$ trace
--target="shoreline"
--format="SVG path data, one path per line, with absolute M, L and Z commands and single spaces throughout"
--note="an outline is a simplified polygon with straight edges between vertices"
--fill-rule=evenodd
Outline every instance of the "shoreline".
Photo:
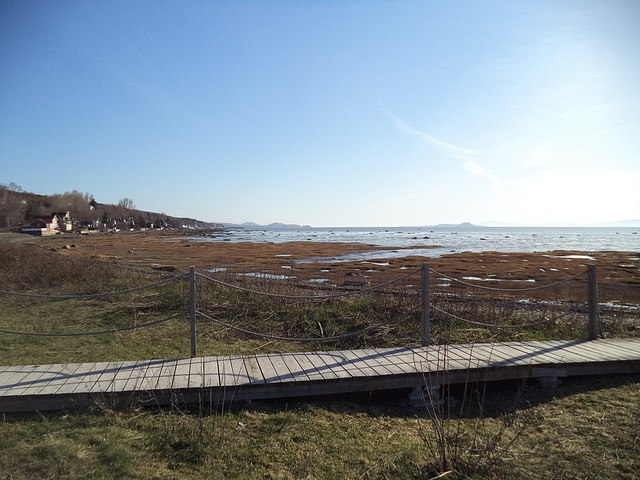
M 13 242 L 39 245 L 66 255 L 75 255 L 159 270 L 186 272 L 191 264 L 202 271 L 214 272 L 224 270 L 231 274 L 265 275 L 270 278 L 285 279 L 341 285 L 347 280 L 357 279 L 372 284 L 381 283 L 404 275 L 420 268 L 422 263 L 429 263 L 433 270 L 461 279 L 467 277 L 499 282 L 502 287 L 509 283 L 515 288 L 519 282 L 553 283 L 585 271 L 588 264 L 596 264 L 598 268 L 598 281 L 602 291 L 602 301 L 615 300 L 640 304 L 640 253 L 618 251 L 587 252 L 566 250 L 530 253 L 480 252 L 453 253 L 434 258 L 417 255 L 385 256 L 383 252 L 403 249 L 366 244 L 306 241 L 275 243 L 228 242 L 199 242 L 194 240 L 192 232 L 169 232 L 149 231 L 83 235 L 79 234 L 62 234 L 49 237 L 30 237 L 23 234 L 0 234 L 0 243 Z M 357 254 L 363 252 L 380 252 L 380 258 L 370 259 L 355 258 L 347 261 L 341 260 L 340 256 Z

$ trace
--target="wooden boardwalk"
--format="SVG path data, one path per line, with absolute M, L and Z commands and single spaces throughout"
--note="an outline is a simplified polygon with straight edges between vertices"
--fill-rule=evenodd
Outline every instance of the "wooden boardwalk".
M 224 403 L 261 399 L 357 392 L 482 381 L 640 372 L 640 339 L 602 339 L 593 341 L 546 341 L 372 349 L 176 359 L 72 364 L 14 366 L 0 367 L 0 412 L 52 410 L 104 403 L 111 406 L 136 405 L 165 405 L 174 402 L 203 402 Z

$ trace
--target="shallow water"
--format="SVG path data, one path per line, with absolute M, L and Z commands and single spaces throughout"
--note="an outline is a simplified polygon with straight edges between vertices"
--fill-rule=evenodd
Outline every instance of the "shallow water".
M 400 257 L 414 255 L 435 258 L 449 253 L 494 251 L 501 252 L 549 252 L 557 250 L 567 250 L 584 252 L 607 251 L 625 251 L 636 252 L 640 251 L 640 228 L 570 227 L 470 227 L 466 228 L 454 227 L 398 227 L 394 228 L 315 228 L 295 230 L 231 229 L 215 236 L 193 237 L 193 241 L 262 242 L 281 243 L 295 241 L 304 241 L 358 243 L 397 248 L 397 250 L 374 251 L 337 257 L 332 261 L 343 261 Z

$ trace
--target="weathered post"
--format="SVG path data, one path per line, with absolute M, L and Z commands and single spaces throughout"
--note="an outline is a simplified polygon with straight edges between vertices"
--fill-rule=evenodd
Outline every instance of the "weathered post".
M 422 342 L 422 346 L 428 346 L 430 342 L 430 324 L 429 311 L 430 291 L 430 277 L 429 279 L 430 270 L 429 263 L 423 263 L 421 272 L 422 280 L 422 326 L 421 330 Z
M 590 264 L 588 267 L 588 340 L 594 340 L 598 338 L 600 329 L 599 318 L 598 295 L 596 265 Z
M 191 348 L 191 358 L 196 357 L 196 301 L 195 297 L 196 293 L 195 278 L 195 267 L 190 265 L 189 269 L 190 291 L 190 326 Z

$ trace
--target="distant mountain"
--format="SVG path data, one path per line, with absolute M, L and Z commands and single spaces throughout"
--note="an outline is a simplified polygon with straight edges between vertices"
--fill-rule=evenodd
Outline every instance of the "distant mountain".
M 441 224 L 435 225 L 435 227 L 442 228 L 476 228 L 479 226 L 468 222 L 462 222 L 464 223 L 456 224 Z
M 288 224 L 280 223 L 272 223 L 267 225 L 263 225 L 257 224 L 253 222 L 245 222 L 241 224 L 225 223 L 221 224 L 226 228 L 235 228 L 256 229 L 279 230 L 285 230 L 287 229 L 292 230 L 309 229 L 314 228 L 309 225 Z

